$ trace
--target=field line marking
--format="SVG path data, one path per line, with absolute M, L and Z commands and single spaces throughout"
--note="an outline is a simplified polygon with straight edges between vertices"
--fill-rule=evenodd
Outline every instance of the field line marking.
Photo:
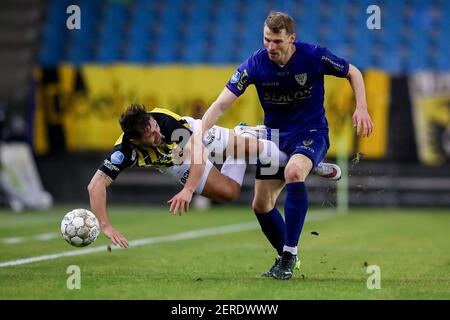
M 21 243 L 25 241 L 25 238 L 23 237 L 13 237 L 9 238 L 5 238 L 0 240 L 0 243 L 9 244 L 14 244 Z
M 50 233 L 45 233 L 27 237 L 23 236 L 17 237 L 4 238 L 0 239 L 0 243 L 5 244 L 17 244 L 25 242 L 36 241 L 47 241 L 52 240 L 60 236 L 61 235 L 55 232 L 48 232 Z
M 189 231 L 171 235 L 153 237 L 134 240 L 129 241 L 130 248 L 145 245 L 192 239 L 213 235 L 219 235 L 259 229 L 260 228 L 259 224 L 255 221 L 242 223 L 202 229 Z M 106 245 L 101 245 L 93 247 L 81 249 L 77 249 L 58 253 L 14 260 L 2 262 L 0 262 L 0 267 L 4 267 L 20 265 L 43 261 L 52 260 L 64 257 L 83 255 L 98 252 L 106 251 Z M 311 212 L 307 217 L 307 221 L 313 221 L 327 219 L 327 218 L 341 216 L 340 214 L 330 212 L 316 213 Z M 121 247 L 111 246 L 112 250 L 122 249 Z
M 56 238 L 61 235 L 60 234 L 53 232 L 49 233 L 46 233 L 40 234 L 31 238 L 31 240 L 46 241 L 51 240 Z

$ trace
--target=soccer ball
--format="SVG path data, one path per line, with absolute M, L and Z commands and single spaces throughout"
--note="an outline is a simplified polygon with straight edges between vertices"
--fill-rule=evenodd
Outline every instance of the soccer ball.
M 88 245 L 92 243 L 96 240 L 100 230 L 98 219 L 96 217 L 91 211 L 84 209 L 74 209 L 66 214 L 63 219 L 61 223 L 61 232 L 64 239 L 70 244 L 76 247 L 83 247 Z

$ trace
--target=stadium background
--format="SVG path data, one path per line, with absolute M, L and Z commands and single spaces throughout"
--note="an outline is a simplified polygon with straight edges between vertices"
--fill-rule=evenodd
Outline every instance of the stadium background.
M 1 18 L 0 97 L 2 116 L 2 138 L 4 142 L 23 141 L 30 145 L 44 186 L 53 196 L 56 203 L 87 202 L 86 184 L 120 133 L 116 118 L 130 102 L 138 101 L 150 107 L 157 106 L 171 109 L 180 114 L 200 117 L 220 91 L 239 63 L 262 45 L 262 23 L 269 10 L 288 11 L 297 21 L 297 39 L 326 46 L 361 69 L 365 77 L 368 104 L 376 129 L 369 139 L 356 138 L 350 121 L 354 103 L 351 89 L 346 80 L 326 77 L 326 109 L 331 128 L 332 145 L 327 158 L 335 162 L 338 150 L 345 150 L 349 166 L 349 205 L 404 206 L 450 206 L 450 63 L 449 58 L 450 2 L 442 0 L 340 1 L 277 1 L 195 0 L 77 1 L 56 0 L 52 1 L 1 1 Z M 160 204 L 161 195 L 167 197 L 179 188 L 168 178 L 151 170 L 130 170 L 120 176 L 109 191 L 112 203 L 133 202 Z M 250 89 L 221 120 L 220 125 L 232 127 L 239 123 L 258 124 L 262 122 L 262 116 L 254 88 Z M 311 201 L 318 206 L 334 206 L 336 201 L 336 185 L 311 176 L 309 183 Z M 370 4 L 377 4 L 381 10 L 381 29 L 368 30 L 366 22 L 370 15 L 366 10 Z M 81 12 L 81 29 L 68 30 L 66 23 L 72 12 L 65 13 L 70 4 L 78 5 Z M 249 203 L 252 196 L 253 168 L 249 168 L 239 203 Z

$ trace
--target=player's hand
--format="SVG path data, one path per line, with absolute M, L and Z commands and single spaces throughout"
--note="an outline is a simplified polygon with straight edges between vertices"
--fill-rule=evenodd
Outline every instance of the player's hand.
M 169 211 L 174 215 L 178 213 L 180 215 L 185 212 L 188 212 L 189 208 L 189 205 L 192 199 L 193 193 L 185 188 L 168 201 L 170 205 Z
M 352 117 L 353 126 L 357 128 L 357 135 L 363 134 L 362 135 L 362 136 L 367 137 L 372 133 L 373 129 L 374 126 L 370 116 L 367 110 L 367 107 L 357 107 Z
M 103 233 L 113 242 L 113 244 L 117 245 L 124 248 L 128 248 L 128 242 L 125 237 L 124 237 L 116 230 L 111 226 L 107 226 L 102 228 Z

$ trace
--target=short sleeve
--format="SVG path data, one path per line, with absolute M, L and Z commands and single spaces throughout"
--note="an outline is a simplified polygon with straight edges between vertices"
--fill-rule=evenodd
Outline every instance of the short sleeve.
M 107 175 L 113 180 L 125 169 L 132 166 L 136 160 L 136 153 L 130 144 L 124 143 L 115 146 L 108 157 L 102 162 L 98 169 L 103 172 Z
M 226 87 L 238 97 L 243 94 L 248 86 L 253 83 L 252 77 L 251 77 L 254 73 L 254 67 L 253 56 L 248 59 L 242 63 L 227 83 Z
M 320 64 L 322 68 L 323 74 L 328 75 L 332 75 L 338 77 L 346 77 L 348 73 L 349 69 L 349 65 L 348 61 L 335 55 L 325 47 L 318 47 L 316 54 L 320 60 Z

